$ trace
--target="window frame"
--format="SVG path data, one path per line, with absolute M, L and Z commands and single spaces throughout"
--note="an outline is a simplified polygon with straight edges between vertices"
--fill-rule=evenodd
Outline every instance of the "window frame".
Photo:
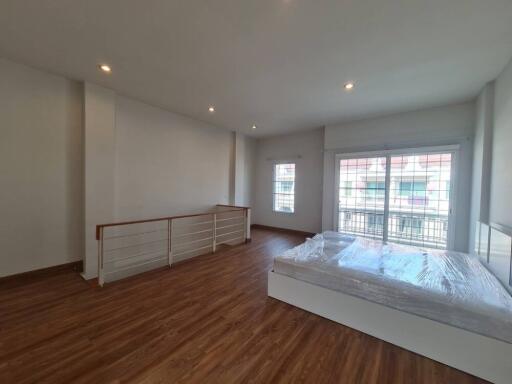
M 272 212 L 275 213 L 289 215 L 294 215 L 296 212 L 296 184 L 297 176 L 296 178 L 297 163 L 294 161 L 288 161 L 285 160 L 281 161 L 277 161 L 272 163 Z M 294 166 L 293 190 L 293 211 L 281 211 L 275 209 L 275 199 L 276 195 L 284 194 L 285 193 L 275 192 L 275 186 L 277 181 L 276 178 L 276 170 L 277 166 L 282 165 L 290 165 L 293 164 Z
M 335 153 L 334 180 L 334 204 L 333 227 L 335 231 L 339 231 L 339 202 L 340 194 L 339 190 L 340 166 L 340 160 L 347 159 L 354 159 L 374 157 L 386 157 L 386 177 L 385 200 L 384 216 L 383 241 L 387 241 L 387 236 L 388 230 L 387 226 L 389 211 L 388 203 L 389 201 L 388 197 L 390 187 L 389 183 L 391 164 L 390 160 L 392 156 L 405 155 L 414 155 L 451 153 L 452 157 L 451 164 L 449 203 L 447 243 L 446 250 L 454 250 L 455 224 L 457 217 L 454 197 L 457 195 L 457 178 L 459 163 L 459 158 L 460 144 L 453 145 L 418 147 L 410 147 L 399 149 L 390 149 L 370 151 L 354 152 L 341 152 Z

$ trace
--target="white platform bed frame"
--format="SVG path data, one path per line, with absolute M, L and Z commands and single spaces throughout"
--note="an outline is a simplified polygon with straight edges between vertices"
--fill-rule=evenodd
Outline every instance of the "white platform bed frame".
M 411 314 L 337 291 L 329 289 L 270 271 L 268 275 L 268 296 L 272 297 L 393 344 L 497 384 L 512 384 L 512 344 L 471 332 L 449 325 Z M 478 251 L 488 264 L 492 258 L 492 244 L 486 253 Z M 511 276 L 509 274 L 507 283 L 510 289 Z M 492 239 L 489 235 L 487 245 L 492 243 Z M 494 230 L 491 226 L 490 234 Z

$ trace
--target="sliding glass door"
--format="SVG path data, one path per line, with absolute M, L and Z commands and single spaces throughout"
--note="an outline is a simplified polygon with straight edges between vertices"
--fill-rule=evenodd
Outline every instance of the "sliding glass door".
M 400 155 L 391 157 L 388 229 L 388 240 L 391 241 L 437 248 L 446 248 L 448 243 L 448 230 L 449 222 L 452 157 L 452 153 L 427 153 L 415 155 Z
M 416 151 L 404 153 L 386 152 L 381 154 L 337 156 L 338 201 L 337 208 L 337 228 L 339 232 L 421 246 L 444 249 L 448 247 L 450 228 L 450 197 L 454 151 Z
M 363 158 L 339 159 L 339 193 L 338 216 L 338 230 L 343 233 L 359 235 L 367 237 L 383 239 L 384 230 L 384 220 L 386 168 L 386 157 L 367 157 Z

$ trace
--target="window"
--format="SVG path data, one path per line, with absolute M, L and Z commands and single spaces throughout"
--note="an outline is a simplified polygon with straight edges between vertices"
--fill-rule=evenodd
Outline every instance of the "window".
M 371 158 L 341 159 L 339 163 L 339 176 L 338 229 L 341 232 L 375 238 L 382 238 L 383 233 L 386 167 L 386 157 L 373 157 Z
M 366 196 L 372 198 L 384 198 L 385 196 L 385 182 L 376 182 L 372 181 L 374 182 L 367 182 L 366 191 Z
M 343 196 L 347 197 L 351 197 L 352 195 L 352 181 L 345 181 L 342 188 L 340 188 L 340 192 Z
M 448 234 L 450 227 L 450 186 L 452 174 L 453 153 L 432 151 L 402 154 L 390 152 L 380 156 L 343 158 L 339 157 L 337 162 L 339 182 L 338 189 L 337 224 L 340 232 L 407 244 L 445 249 L 448 245 Z
M 399 183 L 400 187 L 400 196 L 407 197 L 425 197 L 426 195 L 426 183 L 422 181 L 410 182 L 411 181 L 407 182 L 401 182 Z
M 285 163 L 281 164 L 275 164 L 273 174 L 273 210 L 276 212 L 293 213 L 294 211 L 295 178 L 295 164 L 291 163 Z
M 378 234 L 382 232 L 383 222 L 383 215 L 379 214 L 367 214 L 367 218 L 368 232 L 372 234 Z
M 403 234 L 413 236 L 421 236 L 423 233 L 423 222 L 421 219 L 415 218 L 400 217 L 399 222 L 399 231 Z

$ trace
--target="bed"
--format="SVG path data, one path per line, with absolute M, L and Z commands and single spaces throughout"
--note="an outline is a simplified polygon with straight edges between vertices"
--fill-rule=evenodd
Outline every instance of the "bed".
M 384 244 L 380 241 L 341 235 L 333 232 L 324 232 L 275 258 L 273 270 L 269 272 L 269 296 L 276 298 L 309 311 L 488 380 L 499 383 L 512 383 L 512 298 L 510 294 L 510 255 L 512 246 L 506 242 L 507 235 L 493 228 L 483 229 L 488 235 L 485 243 L 489 249 L 486 254 L 479 244 L 477 252 L 480 256 L 456 252 L 433 250 L 395 244 Z M 508 271 L 497 278 L 491 267 L 494 253 L 503 267 L 506 263 L 508 251 Z M 493 240 L 500 243 L 499 252 L 493 250 Z

